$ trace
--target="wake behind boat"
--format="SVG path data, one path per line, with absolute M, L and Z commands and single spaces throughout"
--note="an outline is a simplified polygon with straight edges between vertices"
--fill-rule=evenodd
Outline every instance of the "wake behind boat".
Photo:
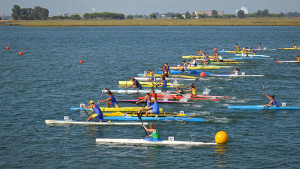
M 300 107 L 294 107 L 278 106 L 280 107 L 272 106 L 256 105 L 241 105 L 239 106 L 229 106 L 226 108 L 231 109 L 254 109 L 258 110 L 256 109 L 263 110 L 300 110 Z

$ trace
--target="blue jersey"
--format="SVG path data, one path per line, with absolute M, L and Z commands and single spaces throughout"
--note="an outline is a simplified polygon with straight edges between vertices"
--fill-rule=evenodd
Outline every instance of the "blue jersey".
M 118 105 L 118 103 L 114 97 L 114 95 L 112 95 L 110 96 L 112 105 L 115 105 L 113 106 Z
M 159 115 L 159 106 L 157 102 L 154 102 L 152 106 L 152 108 L 151 112 L 154 114 Z
M 96 105 L 93 109 L 94 113 L 98 114 L 97 115 L 96 118 L 99 118 L 100 121 L 103 121 L 103 114 L 100 108 Z
M 147 98 L 146 103 L 147 107 L 151 107 L 152 104 L 150 102 L 149 103 Z M 149 96 L 149 100 L 151 100 L 151 96 Z
M 135 86 L 136 85 L 138 89 L 142 90 L 142 87 L 140 83 L 136 80 L 135 82 Z
M 278 107 L 277 103 L 274 98 L 273 100 L 272 98 L 273 103 L 272 101 L 272 105 L 276 106 L 277 107 Z

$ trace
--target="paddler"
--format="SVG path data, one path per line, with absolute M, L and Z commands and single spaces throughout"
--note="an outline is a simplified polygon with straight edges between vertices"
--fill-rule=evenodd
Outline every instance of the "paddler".
M 196 59 L 193 55 L 192 60 L 189 65 L 192 66 L 196 67 L 197 66 Z
M 258 46 L 258 49 L 262 49 L 261 41 Z
M 180 70 L 180 71 L 184 71 L 182 72 L 187 71 L 187 64 L 185 60 L 182 61 L 182 66 Z
M 142 125 L 147 132 L 151 132 L 153 133 L 147 136 L 148 137 L 152 137 L 154 139 L 160 139 L 160 137 L 155 125 L 153 124 L 150 125 L 150 129 L 148 129 L 148 128 L 143 125 L 145 124 Z
M 268 96 L 267 94 L 263 93 L 264 95 L 270 99 L 270 102 L 267 104 L 263 106 L 274 106 L 278 107 L 277 102 L 275 100 L 275 96 L 273 95 Z
M 144 110 L 146 110 L 145 115 L 146 118 L 148 115 L 149 114 L 155 114 L 155 117 L 158 117 L 159 113 L 159 106 L 156 100 L 154 99 L 156 98 L 151 98 L 151 99 L 150 101 L 148 97 L 147 101 L 151 104 L 153 104 L 149 107 L 145 108 L 139 110 L 138 113 L 140 113 Z
M 192 89 L 187 90 L 183 90 L 186 92 L 190 92 L 191 91 L 192 92 L 191 95 L 197 95 L 197 91 L 195 85 L 194 84 L 190 84 L 190 88 Z M 191 93 L 186 93 L 189 94 Z
M 151 103 L 147 101 L 152 99 L 151 98 L 151 97 L 149 93 L 146 93 L 146 94 L 143 99 L 142 99 L 135 103 L 138 104 L 142 102 L 146 102 L 146 106 L 149 107 L 151 106 Z M 143 109 L 144 108 L 140 109 L 142 112 Z
M 298 62 L 300 62 L 300 58 L 299 55 L 296 57 Z
M 236 49 L 233 51 L 236 51 L 237 54 L 239 51 L 239 46 L 240 45 L 236 44 Z
M 239 75 L 239 71 L 241 71 L 237 68 L 236 67 L 232 73 L 234 75 Z
M 204 56 L 205 55 L 202 51 L 198 49 L 198 53 L 196 53 L 200 56 Z
M 201 64 L 204 63 L 206 65 L 210 65 L 211 63 L 209 56 L 205 55 L 204 59 L 201 63 Z
M 162 80 L 158 85 L 160 87 L 166 88 L 167 86 L 167 82 L 165 78 L 165 75 L 164 77 L 163 75 Z
M 129 78 L 131 80 L 132 84 L 131 85 L 126 87 L 127 88 L 128 88 L 132 87 L 133 90 L 135 90 L 135 88 L 139 88 L 137 89 L 142 90 L 143 89 L 141 85 L 139 82 L 137 82 L 139 81 L 134 78 L 128 77 L 128 76 L 125 78 Z
M 99 118 L 99 122 L 102 122 L 103 120 L 103 114 L 100 108 L 96 105 L 95 104 L 93 100 L 92 100 L 89 102 L 90 106 L 82 106 L 84 105 L 80 106 L 83 108 L 88 109 L 92 108 L 94 112 L 94 114 L 90 115 L 88 119 L 86 120 L 89 121 L 94 118 Z
M 147 81 L 148 83 L 150 81 L 155 82 L 156 80 L 154 72 L 149 69 L 148 72 L 147 76 L 151 76 L 150 77 Z
M 297 45 L 293 42 L 292 46 L 294 46 L 291 48 L 297 49 Z
M 176 93 L 177 96 L 181 96 L 185 93 L 183 92 L 182 91 L 179 86 L 178 88 L 177 86 L 176 91 L 170 93 Z
M 254 55 L 256 54 L 255 50 L 252 48 L 250 48 L 251 54 Z
M 119 108 L 118 102 L 116 100 L 113 93 L 108 89 L 107 88 L 103 88 L 108 91 L 107 94 L 109 97 L 107 99 L 100 101 L 98 101 L 98 103 L 103 102 L 107 102 L 107 107 L 111 106 L 109 105 L 113 105 L 116 107 L 114 108 Z
M 154 89 L 152 89 L 150 94 L 151 98 L 155 98 L 156 101 L 157 99 L 157 92 L 156 94 Z M 149 100 L 151 100 L 150 98 Z
M 163 77 L 169 77 L 169 68 L 168 70 L 167 66 L 163 66 L 163 70 L 161 75 L 161 79 Z

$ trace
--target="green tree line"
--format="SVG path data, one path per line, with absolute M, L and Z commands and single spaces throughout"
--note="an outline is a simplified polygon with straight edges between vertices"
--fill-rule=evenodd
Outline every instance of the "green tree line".
M 49 13 L 48 9 L 40 7 L 41 6 L 35 6 L 34 9 L 30 8 L 20 8 L 20 6 L 18 5 L 14 5 L 12 9 L 12 18 L 15 20 L 47 20 L 49 15 Z

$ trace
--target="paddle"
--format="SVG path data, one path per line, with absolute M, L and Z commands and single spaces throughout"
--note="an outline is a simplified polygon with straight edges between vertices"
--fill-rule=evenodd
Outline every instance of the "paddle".
M 142 124 L 142 126 L 144 126 L 141 116 L 142 112 L 141 113 L 137 113 L 137 115 L 140 120 Z M 147 133 L 144 127 L 143 127 L 145 132 L 145 133 L 147 137 Z M 143 107 L 144 109 L 144 106 Z
M 265 85 L 264 82 L 262 88 L 263 86 L 263 93 L 265 93 Z M 265 95 L 264 98 L 264 104 L 266 102 L 265 99 Z M 265 105 L 264 108 L 266 107 Z
M 99 100 L 100 100 L 104 92 L 102 92 L 99 98 Z M 97 106 L 99 103 L 100 102 L 97 102 Z M 104 91 L 106 89 L 104 86 Z
M 90 116 L 85 109 L 85 108 L 82 107 L 82 108 L 89 118 L 89 116 Z

